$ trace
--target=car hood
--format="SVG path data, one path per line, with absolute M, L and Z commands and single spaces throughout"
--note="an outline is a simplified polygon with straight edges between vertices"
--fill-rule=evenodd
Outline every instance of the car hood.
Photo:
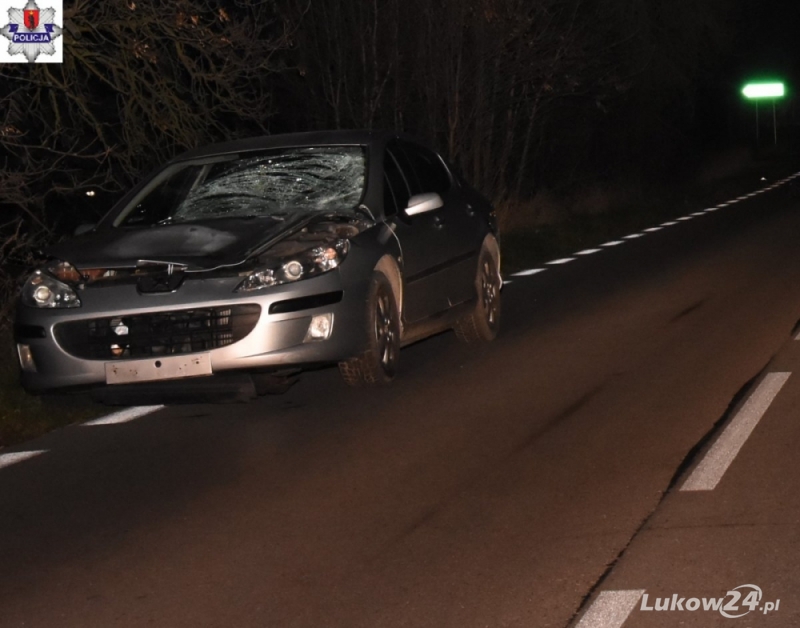
M 309 220 L 306 216 L 289 221 L 279 221 L 265 218 L 245 219 L 222 219 L 198 223 L 163 225 L 146 228 L 104 228 L 60 243 L 48 248 L 45 252 L 48 256 L 69 262 L 79 269 L 94 268 L 119 268 L 136 266 L 138 261 L 160 261 L 184 265 L 192 269 L 204 269 L 243 262 L 255 252 L 269 243 L 296 229 Z

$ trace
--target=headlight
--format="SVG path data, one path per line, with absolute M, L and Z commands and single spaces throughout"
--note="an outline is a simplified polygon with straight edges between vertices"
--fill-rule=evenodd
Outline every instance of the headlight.
M 36 271 L 27 281 L 23 288 L 21 297 L 24 305 L 39 308 L 71 308 L 80 307 L 81 303 L 76 293 L 71 287 L 55 278 L 41 271 Z
M 348 240 L 339 240 L 332 244 L 316 247 L 298 255 L 279 261 L 272 265 L 251 271 L 235 290 L 239 292 L 250 292 L 281 284 L 294 282 L 324 273 L 334 269 L 340 265 L 348 253 L 350 244 Z

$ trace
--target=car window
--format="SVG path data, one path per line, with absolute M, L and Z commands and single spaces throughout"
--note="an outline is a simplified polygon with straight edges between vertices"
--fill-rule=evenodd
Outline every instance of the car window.
M 434 152 L 417 145 L 406 142 L 398 142 L 399 146 L 403 151 L 416 174 L 422 192 L 428 193 L 433 192 L 443 195 L 450 189 L 451 185 L 450 175 L 439 157 Z
M 115 221 L 115 226 L 146 226 L 169 222 L 192 222 L 225 218 L 266 217 L 280 219 L 296 214 L 354 210 L 360 202 L 366 185 L 366 153 L 362 146 L 323 146 L 283 149 L 233 155 L 222 158 L 215 156 L 206 161 L 171 166 L 156 179 L 156 185 L 147 188 L 123 210 Z
M 183 201 L 197 182 L 203 167 L 195 165 L 174 169 L 163 177 L 161 181 L 142 197 L 137 200 L 127 214 L 124 221 L 125 226 L 153 225 L 168 218 L 173 208 Z
M 421 183 L 413 166 L 405 151 L 399 145 L 396 141 L 390 143 L 387 153 L 393 156 L 408 185 L 409 190 L 411 195 L 419 194 L 424 192 Z
M 387 217 L 391 216 L 406 208 L 411 195 L 406 179 L 391 151 L 387 150 L 385 155 L 384 162 L 385 183 L 384 188 L 384 211 Z

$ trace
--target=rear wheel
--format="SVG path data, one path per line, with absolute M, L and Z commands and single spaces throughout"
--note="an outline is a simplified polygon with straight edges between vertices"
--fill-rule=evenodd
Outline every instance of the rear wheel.
M 492 341 L 497 335 L 499 328 L 501 309 L 501 293 L 502 283 L 495 260 L 489 251 L 485 248 L 481 251 L 476 275 L 475 284 L 477 295 L 477 301 L 475 309 L 458 319 L 453 327 L 457 337 L 460 341 L 467 343 L 476 343 Z
M 400 345 L 400 316 L 396 301 L 389 281 L 383 273 L 375 271 L 372 276 L 367 304 L 367 348 L 361 355 L 339 363 L 339 370 L 346 383 L 352 386 L 365 386 L 387 384 L 394 378 L 398 364 Z

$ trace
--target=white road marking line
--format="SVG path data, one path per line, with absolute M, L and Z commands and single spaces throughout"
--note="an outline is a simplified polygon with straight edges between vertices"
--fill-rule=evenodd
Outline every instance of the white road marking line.
M 83 423 L 82 426 L 92 426 L 118 424 L 129 422 L 146 415 L 157 411 L 165 407 L 162 405 L 154 406 L 138 406 L 129 408 Z
M 621 628 L 644 594 L 645 590 L 626 590 L 622 591 L 604 591 L 597 597 L 575 628 Z
M 514 282 L 510 280 L 506 280 L 504 281 L 503 282 L 503 286 L 509 285 L 513 283 Z
M 0 469 L 31 458 L 46 452 L 46 450 L 32 450 L 34 451 L 13 452 L 15 453 L 0 454 Z
M 796 340 L 800 341 L 800 333 L 797 333 L 799 334 L 795 337 L 795 341 Z
M 768 373 L 748 399 L 680 489 L 682 491 L 709 491 L 715 488 L 779 392 L 791 375 L 787 372 Z
M 513 277 L 525 277 L 534 275 L 545 271 L 547 269 L 540 268 L 535 269 L 530 269 L 522 271 L 516 273 L 511 275 Z
M 714 207 L 710 207 L 698 212 L 663 223 L 657 227 L 644 229 L 642 233 L 632 234 L 624 237 L 620 240 L 612 241 L 603 244 L 597 249 L 589 249 L 575 253 L 576 256 L 585 256 L 599 252 L 604 248 L 609 248 L 623 244 L 627 240 L 634 240 L 645 236 L 645 234 L 657 232 L 668 226 L 673 226 L 678 224 L 731 205 L 777 187 L 800 175 L 800 171 L 783 180 L 777 182 L 772 186 L 763 188 L 763 189 L 726 202 Z M 123 411 L 85 423 L 83 425 L 102 425 L 127 422 L 161 408 L 164 406 L 145 407 L 152 408 L 130 417 Z M 545 267 L 525 270 L 511 275 L 511 277 L 527 277 L 546 271 Z M 562 265 L 576 260 L 575 258 L 565 258 L 547 262 L 546 266 L 555 265 Z M 507 281 L 502 285 L 509 285 L 512 281 Z M 138 410 L 134 408 L 130 411 Z

